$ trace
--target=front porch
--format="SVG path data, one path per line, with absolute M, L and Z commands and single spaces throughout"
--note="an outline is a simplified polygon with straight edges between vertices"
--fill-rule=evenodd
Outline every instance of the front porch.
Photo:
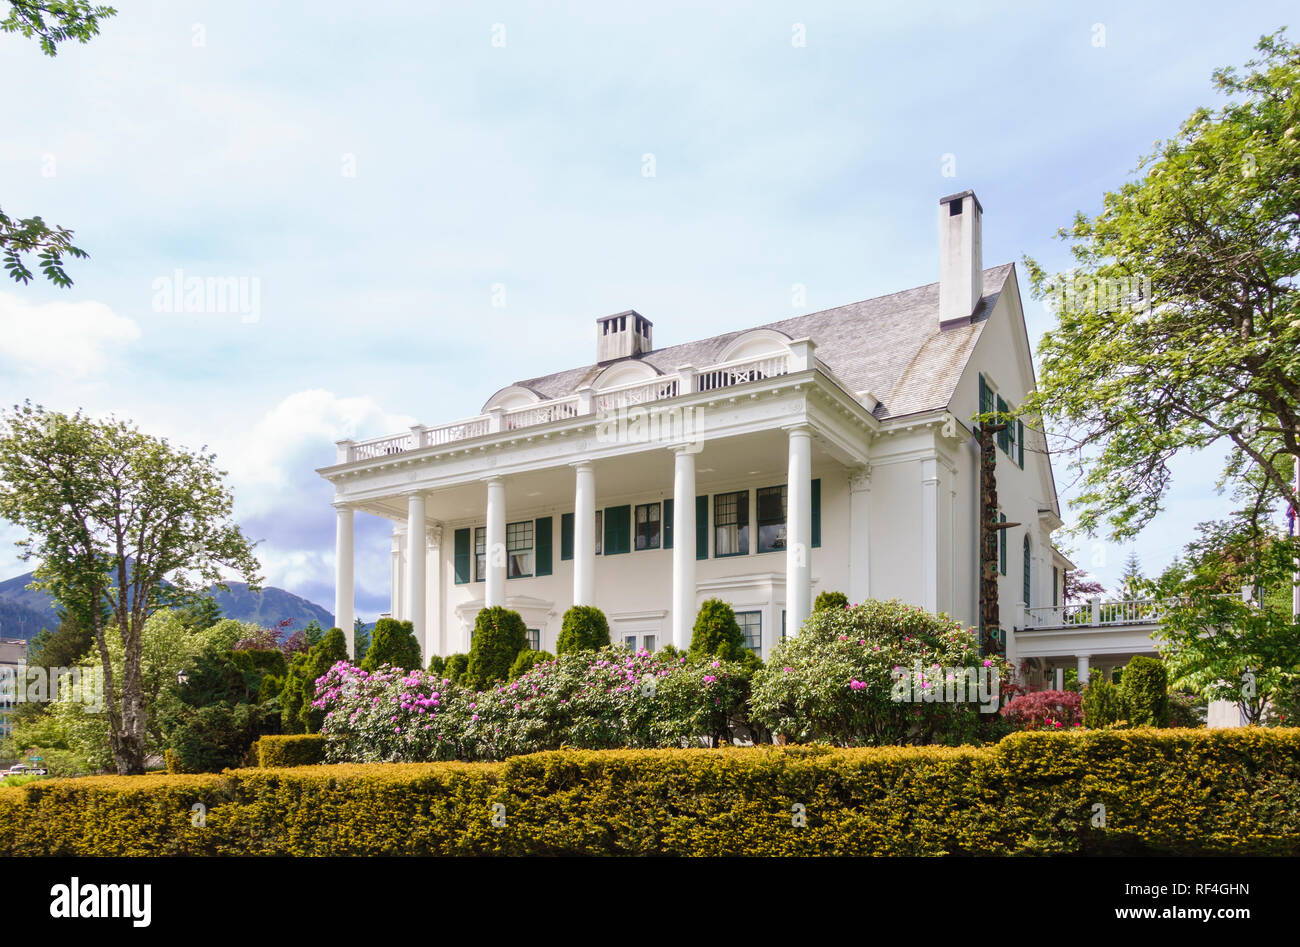
M 850 550 L 850 536 L 867 534 L 866 450 L 880 423 L 820 369 L 807 342 L 807 370 L 771 375 L 755 366 L 722 377 L 716 368 L 694 374 L 693 383 L 716 386 L 635 404 L 597 392 L 588 415 L 546 402 L 531 409 L 522 427 L 504 410 L 492 430 L 449 441 L 425 428 L 392 440 L 340 444 L 340 463 L 320 472 L 335 485 L 338 530 L 336 621 L 351 633 L 353 591 L 353 519 L 357 511 L 378 515 L 393 523 L 391 599 L 393 616 L 412 621 L 424 655 L 467 651 L 474 618 L 482 607 L 503 605 L 523 614 L 532 646 L 553 651 L 562 615 L 572 604 L 595 605 L 609 617 L 612 640 L 652 649 L 667 643 L 686 649 L 700 602 L 714 596 L 732 603 L 754 649 L 764 656 L 781 636 L 809 616 L 814 595 L 823 588 L 850 589 L 867 569 L 866 547 Z

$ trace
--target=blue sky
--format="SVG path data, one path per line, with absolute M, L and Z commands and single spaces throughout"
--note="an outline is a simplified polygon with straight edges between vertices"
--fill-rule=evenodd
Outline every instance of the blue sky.
M 1125 179 L 1143 154 L 1197 106 L 1215 104 L 1211 71 L 1247 60 L 1259 35 L 1286 23 L 1289 4 L 913 3 L 888 11 L 857 3 L 650 4 L 123 2 L 98 39 L 48 58 L 20 37 L 0 36 L 5 134 L 0 142 L 0 207 L 71 227 L 92 259 L 73 265 L 73 289 L 0 284 L 0 400 L 118 414 L 188 447 L 212 446 L 230 473 L 240 520 L 260 546 L 268 581 L 332 606 L 333 518 L 329 488 L 313 471 L 333 458 L 332 441 L 473 415 L 500 385 L 588 360 L 595 317 L 635 307 L 653 321 L 662 346 L 793 315 L 791 284 L 805 285 L 808 312 L 937 280 L 936 199 L 972 187 L 983 202 L 985 265 L 1034 256 L 1050 266 L 1067 262 L 1053 232 Z M 1149 573 L 1161 569 L 1204 521 L 1231 507 L 1215 490 L 1218 457 L 1189 457 L 1179 463 L 1167 510 L 1134 545 Z M 183 275 L 257 280 L 257 320 L 234 313 L 156 312 L 155 280 Z M 387 526 L 365 516 L 358 525 L 358 612 L 368 618 L 387 608 Z M 1129 548 L 1077 541 L 1075 561 L 1112 583 Z M 18 533 L 0 523 L 0 578 L 23 571 L 10 542 Z M 1049 325 L 1045 309 L 1028 304 L 1032 340 Z M 654 155 L 655 177 L 642 175 L 644 155 Z

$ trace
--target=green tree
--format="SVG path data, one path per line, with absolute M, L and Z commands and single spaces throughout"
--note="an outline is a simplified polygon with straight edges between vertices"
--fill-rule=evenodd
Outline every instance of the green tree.
M 150 710 L 142 677 L 142 635 L 147 619 L 164 601 L 180 602 L 215 583 L 220 586 L 227 570 L 241 575 L 255 590 L 260 579 L 251 544 L 230 519 L 232 502 L 212 453 L 188 453 L 116 419 L 98 421 L 81 414 L 53 412 L 27 402 L 0 417 L 0 515 L 29 532 L 19 544 L 24 558 L 40 558 L 32 587 L 44 590 L 67 609 L 87 608 L 104 672 L 104 688 L 116 767 L 122 774 L 143 772 Z M 123 646 L 123 664 L 115 673 L 110 656 L 114 639 Z M 112 621 L 104 623 L 100 603 L 109 608 Z
M 386 664 L 406 670 L 418 670 L 421 666 L 419 644 L 414 634 L 413 622 L 409 621 L 400 621 L 390 618 L 379 618 L 372 633 L 369 647 L 359 666 L 364 670 L 373 671 Z
M 1020 408 L 1028 419 L 1043 415 L 1060 423 L 1084 487 L 1078 499 L 1080 528 L 1092 534 L 1103 522 L 1113 538 L 1134 536 L 1159 510 L 1172 479 L 1170 464 L 1174 456 L 1223 442 L 1231 449 L 1225 479 L 1261 491 L 1258 511 L 1289 492 L 1293 459 L 1300 451 L 1300 212 L 1300 50 L 1279 32 L 1261 39 L 1245 76 L 1230 68 L 1215 71 L 1214 83 L 1230 100 L 1219 109 L 1198 108 L 1173 136 L 1140 161 L 1136 178 L 1104 196 L 1102 211 L 1093 218 L 1080 213 L 1060 237 L 1070 243 L 1076 269 L 1053 275 L 1026 258 L 1034 295 L 1052 300 L 1059 324 L 1043 337 L 1039 350 L 1042 367 L 1036 392 Z
M 561 630 L 556 643 L 557 655 L 585 650 L 598 650 L 609 645 L 611 641 L 608 621 L 603 611 L 593 606 L 571 606 L 563 615 Z
M 477 614 L 466 676 L 475 686 L 484 687 L 507 680 L 512 665 L 520 651 L 526 649 L 526 625 L 518 612 L 498 606 L 483 609 Z
M 705 601 L 701 606 L 694 624 L 692 638 L 688 654 L 691 660 L 700 660 L 707 656 L 739 662 L 748 665 L 755 663 L 753 653 L 746 645 L 744 636 L 731 606 L 719 599 L 714 598 Z
M 1300 547 L 1296 539 L 1258 524 L 1250 511 L 1226 521 L 1202 524 L 1197 537 L 1163 574 L 1158 584 L 1163 617 L 1155 638 L 1174 688 L 1188 690 L 1208 700 L 1234 700 L 1252 723 L 1260 722 L 1271 699 L 1286 694 L 1300 679 L 1300 621 L 1291 613 L 1292 568 Z
M 842 592 L 826 590 L 818 594 L 814 604 L 814 611 L 818 611 L 830 608 L 846 608 L 850 604 L 846 595 Z
M 336 627 L 329 630 L 322 639 L 305 653 L 300 653 L 292 657 L 280 696 L 281 726 L 285 733 L 319 732 L 323 719 L 323 713 L 311 705 L 316 695 L 315 682 L 337 663 L 348 660 L 345 635 L 341 629 Z
M 50 57 L 56 56 L 58 44 L 71 40 L 86 43 L 99 32 L 100 21 L 117 14 L 112 7 L 92 4 L 81 0 L 9 0 L 9 12 L 0 22 L 0 31 L 36 38 L 42 51 Z M 49 281 L 60 287 L 72 286 L 72 282 L 63 268 L 63 257 L 86 258 L 89 254 L 72 244 L 73 232 L 63 227 L 47 225 L 41 217 L 12 218 L 0 210 L 0 255 L 11 278 L 26 285 L 33 276 L 24 256 L 35 252 L 38 266 Z
M 1159 659 L 1138 655 L 1133 657 L 1124 669 L 1119 686 L 1119 694 L 1130 725 L 1164 727 L 1168 722 L 1169 711 L 1167 671 Z
M 353 661 L 359 665 L 364 658 L 370 644 L 370 632 L 362 618 L 358 616 L 354 618 L 354 649 L 355 653 L 352 657 Z

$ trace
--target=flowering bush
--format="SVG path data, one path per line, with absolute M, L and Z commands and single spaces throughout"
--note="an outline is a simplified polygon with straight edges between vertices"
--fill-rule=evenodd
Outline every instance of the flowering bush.
M 538 664 L 515 680 L 477 691 L 434 673 L 383 668 L 368 672 L 339 661 L 318 681 L 315 706 L 323 710 L 328 759 L 333 762 L 488 760 L 565 746 L 589 749 L 698 745 L 702 737 L 718 742 L 742 719 L 749 682 L 743 667 L 721 660 L 692 663 L 679 656 L 605 648 L 598 652 L 575 652 Z
M 843 746 L 941 742 L 953 744 L 996 739 L 1006 732 L 996 713 L 980 713 L 980 698 L 986 707 L 997 707 L 991 680 L 1010 681 L 1010 667 L 1002 658 L 980 659 L 975 632 L 951 620 L 899 602 L 869 601 L 858 606 L 818 609 L 805 622 L 799 636 L 784 639 L 774 650 L 765 667 L 754 675 L 750 712 L 756 722 L 796 742 L 824 741 Z M 984 692 L 964 693 L 976 677 L 986 683 Z
M 1024 729 L 1070 729 L 1083 726 L 1082 696 L 1078 692 L 1046 690 L 1018 696 L 1001 709 L 1001 713 L 1007 720 Z

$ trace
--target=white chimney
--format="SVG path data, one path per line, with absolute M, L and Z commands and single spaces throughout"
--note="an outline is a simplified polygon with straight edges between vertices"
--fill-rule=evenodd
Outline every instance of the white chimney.
M 972 189 L 940 199 L 939 208 L 940 264 L 940 323 L 967 318 L 972 315 L 982 295 L 982 262 L 981 229 L 982 208 Z
M 622 313 L 597 319 L 598 363 L 645 353 L 652 351 L 652 323 L 633 309 Z

